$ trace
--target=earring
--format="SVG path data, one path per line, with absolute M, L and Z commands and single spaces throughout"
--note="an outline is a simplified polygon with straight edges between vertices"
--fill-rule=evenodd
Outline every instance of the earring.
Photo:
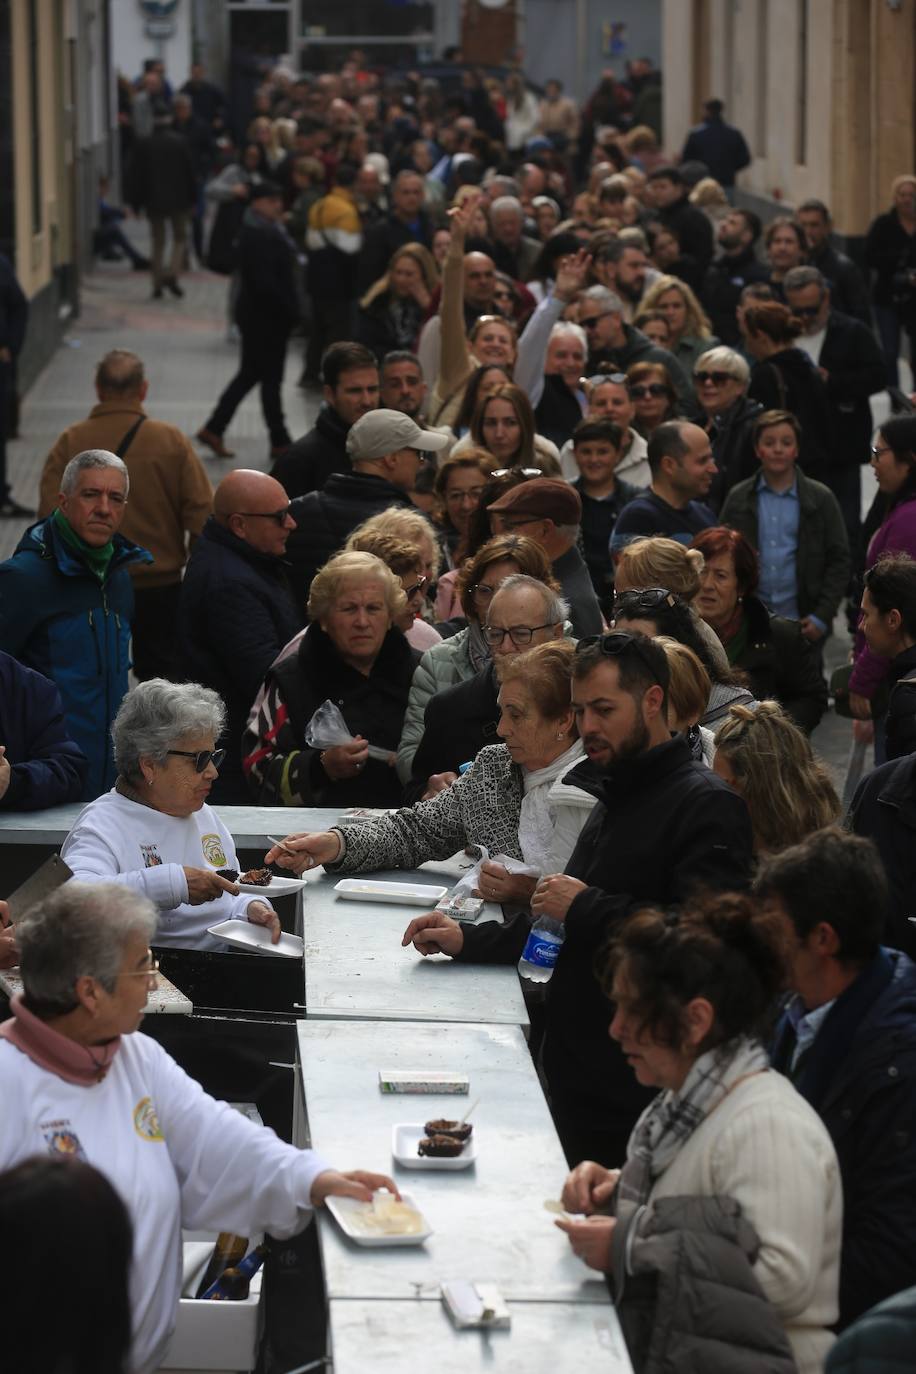
M 154 778 L 151 777 L 147 778 L 147 786 L 150 787 L 153 785 L 153 779 Z
M 562 731 L 557 733 L 557 739 L 563 739 L 566 732 L 562 732 Z

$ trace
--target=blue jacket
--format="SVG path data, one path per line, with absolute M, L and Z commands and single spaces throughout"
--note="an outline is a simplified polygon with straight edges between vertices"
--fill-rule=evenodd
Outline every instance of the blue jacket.
M 54 682 L 61 694 L 68 732 L 90 762 L 82 799 L 92 800 L 113 785 L 115 773 L 109 730 L 114 716 L 128 688 L 130 660 L 130 622 L 135 601 L 128 566 L 140 562 L 152 562 L 151 553 L 116 534 L 114 538 L 115 550 L 103 586 L 64 542 L 51 518 L 27 529 L 13 557 L 0 565 L 0 648 Z
M 840 1337 L 831 1350 L 825 1366 L 826 1374 L 912 1374 L 916 1344 L 916 1287 L 911 1287 L 873 1308 Z
M 53 682 L 19 663 L 7 654 L 0 652 L 0 742 L 5 748 L 5 756 L 11 767 L 9 784 L 0 801 L 0 808 L 7 811 L 39 810 L 81 799 L 89 762 L 67 733 L 60 694 Z
M 840 1289 L 840 1328 L 846 1326 L 874 1304 L 916 1283 L 916 966 L 905 954 L 885 947 L 836 1000 L 812 1044 L 792 1075 L 795 1086 L 822 1118 L 836 1149 L 843 1183 L 844 1207 Z M 786 1072 L 794 1045 L 794 1033 L 785 1016 L 776 1030 L 773 1064 Z

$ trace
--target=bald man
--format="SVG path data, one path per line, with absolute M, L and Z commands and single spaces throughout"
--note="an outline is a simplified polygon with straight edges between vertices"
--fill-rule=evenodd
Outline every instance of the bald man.
M 288 587 L 283 562 L 289 534 L 295 527 L 285 489 L 275 479 L 260 471 L 240 469 L 231 472 L 216 486 L 213 516 L 208 520 L 190 558 L 182 588 L 178 624 L 178 640 L 186 680 L 199 682 L 218 691 L 228 707 L 228 724 L 221 743 L 228 750 L 210 800 L 240 804 L 251 800 L 242 774 L 240 748 L 242 732 L 262 679 L 284 645 L 303 627 Z

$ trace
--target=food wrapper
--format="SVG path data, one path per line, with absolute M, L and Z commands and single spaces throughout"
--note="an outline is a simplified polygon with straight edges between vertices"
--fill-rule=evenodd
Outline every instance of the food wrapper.
M 323 750 L 354 742 L 354 737 L 350 732 L 339 708 L 328 698 L 316 710 L 305 729 L 305 741 L 310 748 Z M 369 744 L 368 749 L 369 757 L 390 765 L 393 751 Z

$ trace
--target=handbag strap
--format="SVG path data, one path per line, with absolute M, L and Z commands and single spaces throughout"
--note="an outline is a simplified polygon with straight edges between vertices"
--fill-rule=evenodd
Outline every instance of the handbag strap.
M 123 437 L 115 450 L 115 455 L 123 460 L 135 438 L 137 433 L 147 417 L 141 414 Z

